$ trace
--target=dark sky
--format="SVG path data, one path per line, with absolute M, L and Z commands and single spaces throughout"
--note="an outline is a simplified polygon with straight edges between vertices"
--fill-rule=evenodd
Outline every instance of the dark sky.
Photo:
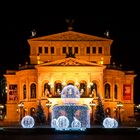
M 140 24 L 139 19 L 140 15 L 139 8 L 137 3 L 130 3 L 112 2 L 112 3 L 105 1 L 105 3 L 99 3 L 84 1 L 85 2 L 80 1 L 76 5 L 73 1 L 62 3 L 55 2 L 49 3 L 42 3 L 40 0 L 40 3 L 25 1 L 24 0 L 24 4 L 21 0 L 19 3 L 13 2 L 7 4 L 6 2 L 1 4 L 0 17 L 0 67 L 1 71 L 8 69 L 14 69 L 20 63 L 25 63 L 23 62 L 29 59 L 27 54 L 28 50 L 27 39 L 30 37 L 32 29 L 36 29 L 38 36 L 48 35 L 50 34 L 62 32 L 67 30 L 67 24 L 65 21 L 66 18 L 73 18 L 74 22 L 73 26 L 74 30 L 80 32 L 97 36 L 104 37 L 104 32 L 109 29 L 110 33 L 110 38 L 114 41 L 112 45 L 111 53 L 112 57 L 112 62 L 115 61 L 116 65 L 122 64 L 124 68 L 130 70 L 134 70 L 137 75 L 139 75 L 135 79 L 135 102 L 140 102 L 140 65 L 140 56 L 139 49 L 140 47 L 139 40 Z

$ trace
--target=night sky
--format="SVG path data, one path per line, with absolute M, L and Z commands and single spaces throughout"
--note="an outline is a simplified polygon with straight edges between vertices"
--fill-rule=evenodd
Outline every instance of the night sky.
M 111 62 L 115 62 L 117 66 L 118 65 L 122 64 L 123 68 L 129 70 L 134 70 L 137 75 L 135 79 L 135 86 L 134 90 L 135 94 L 135 103 L 140 103 L 140 55 L 139 50 L 140 46 L 139 41 L 140 27 L 139 16 L 140 18 L 138 4 L 136 3 L 117 3 L 113 2 L 109 4 L 110 3 L 84 3 L 80 1 L 80 5 L 72 2 L 59 3 L 34 3 L 28 3 L 24 1 L 24 3 L 20 1 L 20 3 L 12 2 L 7 4 L 6 2 L 1 4 L 0 15 L 0 67 L 1 73 L 7 69 L 13 69 L 17 68 L 18 64 L 23 64 L 30 59 L 28 58 L 29 51 L 27 41 L 28 38 L 30 38 L 32 29 L 36 29 L 37 33 L 37 36 L 47 35 L 67 31 L 67 24 L 65 21 L 67 18 L 74 19 L 73 27 L 75 31 L 93 35 L 101 37 L 104 37 L 104 31 L 109 30 L 111 39 L 114 40 L 112 45 L 111 52 L 112 57 Z

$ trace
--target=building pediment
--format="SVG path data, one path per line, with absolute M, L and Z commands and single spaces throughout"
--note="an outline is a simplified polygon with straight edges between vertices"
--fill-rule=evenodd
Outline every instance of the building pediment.
M 111 39 L 104 38 L 95 36 L 82 33 L 71 31 L 67 31 L 65 32 L 59 33 L 46 36 L 36 38 L 28 39 L 31 41 L 111 41 L 112 43 Z
M 71 58 L 67 58 L 59 60 L 58 60 L 51 62 L 43 63 L 39 65 L 37 65 L 37 67 L 44 66 L 91 66 L 102 67 L 104 66 L 96 63 L 94 63 L 90 62 L 75 58 L 73 58 L 69 57 Z

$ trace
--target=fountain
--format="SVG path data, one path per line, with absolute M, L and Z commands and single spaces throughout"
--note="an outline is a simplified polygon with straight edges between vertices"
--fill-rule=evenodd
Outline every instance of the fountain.
M 56 129 L 57 130 L 85 130 L 86 128 L 90 128 L 90 118 L 89 109 L 87 105 L 83 105 L 79 103 L 80 95 L 79 89 L 72 85 L 69 85 L 64 87 L 61 93 L 62 104 L 58 105 L 55 105 L 52 109 L 52 114 L 51 127 Z

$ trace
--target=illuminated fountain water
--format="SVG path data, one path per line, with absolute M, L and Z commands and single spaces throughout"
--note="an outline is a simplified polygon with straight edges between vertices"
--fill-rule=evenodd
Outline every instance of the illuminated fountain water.
M 90 118 L 89 109 L 87 105 L 83 105 L 79 103 L 80 95 L 79 89 L 72 85 L 67 85 L 69 86 L 64 87 L 61 93 L 61 97 L 63 104 L 59 105 L 55 105 L 52 110 L 52 116 L 51 127 L 56 129 L 57 130 L 85 130 L 85 129 L 90 127 Z

